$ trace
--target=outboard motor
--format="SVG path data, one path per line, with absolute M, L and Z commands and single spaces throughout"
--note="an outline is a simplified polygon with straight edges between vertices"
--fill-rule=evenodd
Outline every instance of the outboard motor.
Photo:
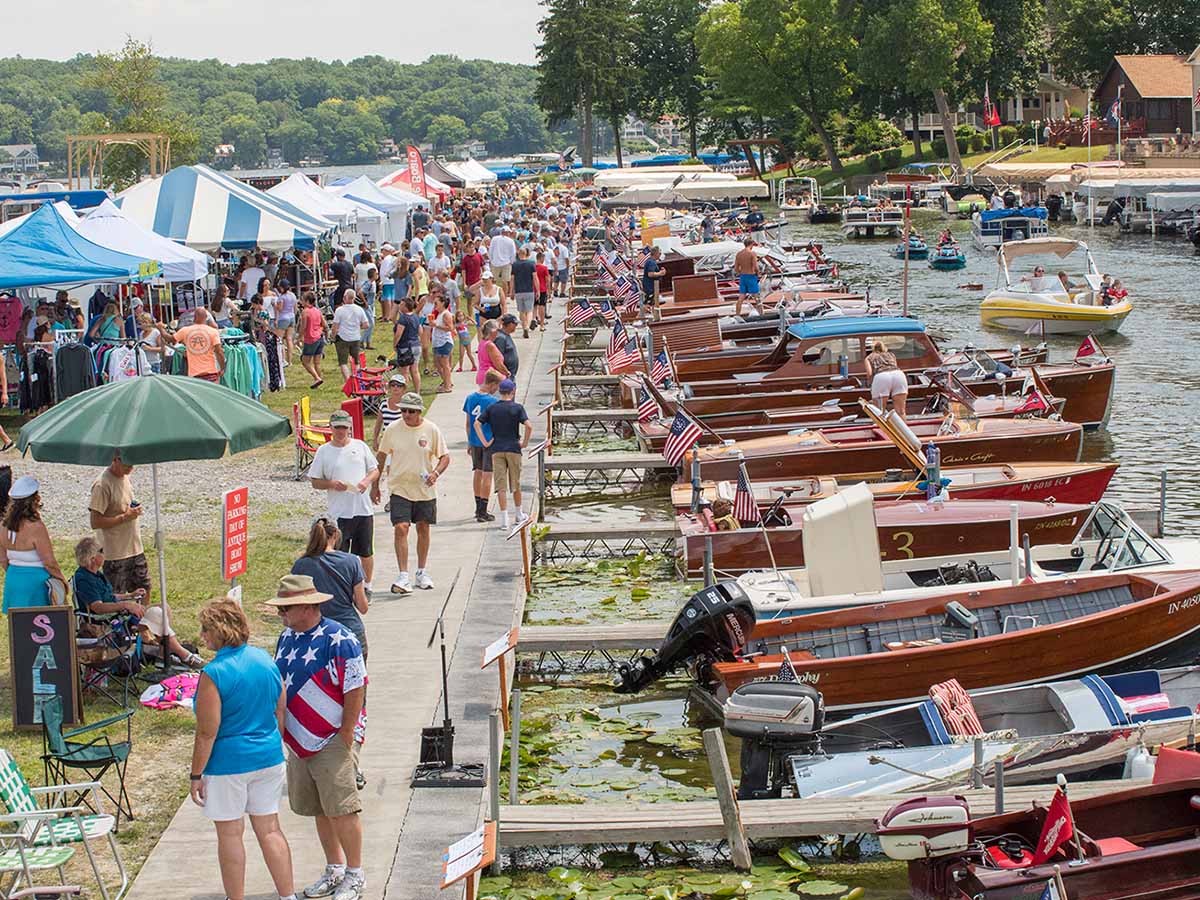
M 717 662 L 736 661 L 737 655 L 750 638 L 756 619 L 752 600 L 735 580 L 718 582 L 698 592 L 687 601 L 669 627 L 666 637 L 655 654 L 641 656 L 627 664 L 619 665 L 614 687 L 618 693 L 635 693 L 659 678 L 685 665 L 694 664 L 697 678 L 704 680 L 711 665 Z
M 818 753 L 824 718 L 823 697 L 813 686 L 795 682 L 755 681 L 741 685 L 732 692 L 723 707 L 725 730 L 742 741 L 738 799 L 779 798 L 787 781 L 786 760 L 791 753 Z
M 1121 198 L 1114 198 L 1108 205 L 1101 223 L 1102 226 L 1108 226 L 1112 224 L 1114 220 L 1119 222 L 1123 217 L 1125 210 L 1125 201 Z

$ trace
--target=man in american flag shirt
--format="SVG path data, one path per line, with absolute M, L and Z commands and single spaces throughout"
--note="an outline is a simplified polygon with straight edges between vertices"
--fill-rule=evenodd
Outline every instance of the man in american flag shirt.
M 327 864 L 323 876 L 303 892 L 307 898 L 332 897 L 336 900 L 359 900 L 363 891 L 361 803 L 356 782 L 357 756 L 365 725 L 364 709 L 367 674 L 360 643 L 349 629 L 322 615 L 321 605 L 333 598 L 317 591 L 311 576 L 289 575 L 281 579 L 276 596 L 266 603 L 277 610 L 285 627 L 277 643 L 275 660 L 283 678 L 286 700 L 284 742 L 288 749 L 287 770 L 289 803 L 296 815 L 314 817 Z

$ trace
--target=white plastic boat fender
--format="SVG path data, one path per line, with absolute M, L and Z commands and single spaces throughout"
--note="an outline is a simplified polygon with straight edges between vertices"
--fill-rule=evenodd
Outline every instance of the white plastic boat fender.
M 1149 779 L 1153 777 L 1156 764 L 1155 759 L 1141 742 L 1126 753 L 1123 775 L 1123 779 Z

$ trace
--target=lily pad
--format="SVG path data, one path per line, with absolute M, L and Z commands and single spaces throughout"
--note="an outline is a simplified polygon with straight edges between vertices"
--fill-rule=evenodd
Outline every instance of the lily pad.
M 686 879 L 688 883 L 695 884 L 720 884 L 723 880 L 721 875 L 716 873 L 696 872 L 688 875 Z
M 807 872 L 811 870 L 810 864 L 794 850 L 786 847 L 779 850 L 778 855 L 792 870 L 800 872 Z
M 650 881 L 646 878 L 638 876 L 621 876 L 611 880 L 610 885 L 624 890 L 629 889 L 641 889 L 650 886 Z
M 795 900 L 795 895 L 785 891 L 771 889 L 773 890 L 758 891 L 748 895 L 748 900 Z
M 800 893 L 812 896 L 830 896 L 843 894 L 849 891 L 849 886 L 829 881 L 820 880 L 806 882 L 796 886 Z
M 584 873 L 577 869 L 558 866 L 551 869 L 546 873 L 549 878 L 564 882 L 579 881 L 584 877 Z

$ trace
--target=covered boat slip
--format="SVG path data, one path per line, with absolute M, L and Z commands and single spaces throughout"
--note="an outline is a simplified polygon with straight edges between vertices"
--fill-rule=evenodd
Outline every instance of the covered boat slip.
M 922 699 L 930 686 L 951 673 L 968 689 L 1020 685 L 1090 672 L 1116 672 L 1189 663 L 1195 659 L 1193 635 L 1200 626 L 1200 572 L 1191 570 L 1147 575 L 1119 574 L 1095 578 L 1058 580 L 989 591 L 966 591 L 937 597 L 898 601 L 884 605 L 757 622 L 745 650 L 754 655 L 750 661 L 714 663 L 711 672 L 721 696 L 748 680 L 778 673 L 780 647 L 788 646 L 799 680 L 814 685 L 823 693 L 828 709 L 841 713 Z M 952 613 L 951 600 L 971 614 Z

